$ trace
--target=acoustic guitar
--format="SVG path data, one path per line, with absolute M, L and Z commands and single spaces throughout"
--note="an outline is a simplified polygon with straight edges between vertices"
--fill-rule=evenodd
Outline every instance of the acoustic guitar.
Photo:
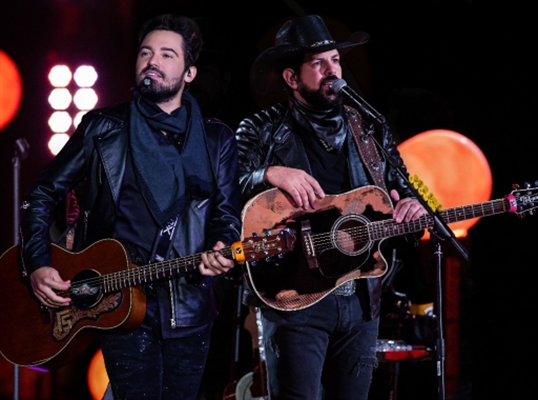
M 431 215 L 425 215 L 414 221 L 398 223 L 392 218 L 393 207 L 389 195 L 377 186 L 366 186 L 338 195 L 329 195 L 319 200 L 316 210 L 304 210 L 292 205 L 284 192 L 274 188 L 261 193 L 250 200 L 243 209 L 243 234 L 248 236 L 281 226 L 286 226 L 297 234 L 297 241 L 294 250 L 281 259 L 263 260 L 246 263 L 245 268 L 250 285 L 264 303 L 278 310 L 289 311 L 304 309 L 319 301 L 344 283 L 354 279 L 382 277 L 387 270 L 387 259 L 383 253 L 388 253 L 390 242 L 385 240 L 433 228 L 434 221 Z M 514 213 L 522 217 L 527 212 L 532 214 L 538 206 L 538 188 L 529 186 L 521 188 L 514 185 L 514 190 L 504 198 L 437 211 L 439 217 L 447 223 L 505 213 Z
M 51 250 L 52 264 L 59 272 L 63 279 L 70 279 L 72 283 L 68 291 L 58 294 L 72 298 L 70 306 L 51 309 L 42 305 L 33 294 L 28 278 L 24 276 L 19 246 L 13 246 L 0 257 L 0 325 L 2 329 L 0 336 L 0 352 L 5 359 L 14 364 L 24 366 L 42 366 L 53 368 L 62 366 L 78 357 L 102 331 L 130 331 L 139 326 L 144 317 L 146 309 L 145 296 L 140 285 L 156 281 L 170 279 L 195 270 L 201 261 L 201 253 L 141 266 L 131 263 L 127 252 L 120 242 L 113 239 L 104 239 L 93 244 L 81 252 L 71 252 L 53 244 Z M 276 256 L 291 251 L 296 240 L 292 231 L 281 229 L 268 231 L 262 236 L 248 238 L 224 248 L 219 252 L 226 257 L 241 262 Z

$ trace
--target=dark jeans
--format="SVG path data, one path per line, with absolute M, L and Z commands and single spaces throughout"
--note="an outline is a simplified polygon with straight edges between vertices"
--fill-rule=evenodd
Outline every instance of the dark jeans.
M 211 323 L 200 332 L 192 333 L 184 337 L 162 339 L 159 319 L 147 317 L 141 327 L 131 333 L 119 335 L 111 334 L 104 334 L 100 336 L 100 341 L 107 372 L 113 392 L 114 400 L 135 400 L 139 399 L 150 400 L 196 400 L 208 352 Z
M 359 301 L 355 295 L 345 296 L 331 294 L 318 302 L 305 309 L 298 311 L 281 311 L 264 308 L 262 312 L 262 325 L 268 374 L 268 387 L 271 400 L 294 399 L 315 400 L 323 397 L 329 400 L 366 400 L 371 382 L 373 370 L 377 365 L 376 346 L 379 324 L 378 319 L 371 321 L 364 321 Z

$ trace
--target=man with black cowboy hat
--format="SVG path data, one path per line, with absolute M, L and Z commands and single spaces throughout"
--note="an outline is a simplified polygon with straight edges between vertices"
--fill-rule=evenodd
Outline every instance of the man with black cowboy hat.
M 343 104 L 341 96 L 332 89 L 333 82 L 342 77 L 340 54 L 368 41 L 368 33 L 356 32 L 346 42 L 336 43 L 321 18 L 314 14 L 287 21 L 277 33 L 275 46 L 264 51 L 255 61 L 251 70 L 251 82 L 263 93 L 284 91 L 288 92 L 288 101 L 273 106 L 243 120 L 236 131 L 239 149 L 240 183 L 244 202 L 267 189 L 276 187 L 286 194 L 291 206 L 311 214 L 327 195 L 338 195 L 369 185 L 377 185 L 394 200 L 393 218 L 398 222 L 415 220 L 426 213 L 424 207 L 415 199 L 403 180 L 377 150 L 359 143 L 363 128 L 369 127 L 395 165 L 405 168 L 393 138 L 386 127 L 375 126 L 368 117 Z M 318 301 L 303 307 L 284 309 L 271 306 L 252 282 L 250 289 L 245 294 L 245 303 L 261 308 L 266 363 L 268 372 L 268 388 L 271 399 L 319 399 L 323 391 L 325 399 L 367 400 L 373 370 L 377 364 L 376 351 L 380 309 L 381 278 L 351 279 L 336 287 Z

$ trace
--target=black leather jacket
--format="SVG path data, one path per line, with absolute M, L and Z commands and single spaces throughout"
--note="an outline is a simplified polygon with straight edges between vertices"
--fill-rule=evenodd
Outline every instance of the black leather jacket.
M 236 131 L 239 153 L 240 186 L 244 201 L 271 187 L 263 179 L 266 168 L 271 165 L 279 165 L 301 169 L 312 175 L 306 151 L 300 137 L 293 132 L 293 127 L 296 123 L 287 103 L 280 103 L 258 113 L 242 121 Z M 353 150 L 348 153 L 348 163 L 352 188 L 356 188 L 373 184 L 364 169 L 352 137 L 348 135 L 348 148 Z M 387 190 L 397 189 L 401 197 L 412 197 L 412 193 L 389 163 L 384 159 L 382 163 Z M 369 299 L 367 308 L 372 319 L 380 315 L 381 283 L 381 278 L 368 278 L 367 282 Z M 375 133 L 378 141 L 397 165 L 405 169 L 404 165 L 392 136 L 386 128 Z
M 111 237 L 125 167 L 128 142 L 129 103 L 125 103 L 117 106 L 94 110 L 85 115 L 79 126 L 63 149 L 50 163 L 30 187 L 24 198 L 21 216 L 21 239 L 25 269 L 30 274 L 39 267 L 51 265 L 49 229 L 53 222 L 53 212 L 67 192 L 84 182 L 83 196 L 79 201 L 80 213 L 75 234 L 74 250 L 79 251 L 98 240 Z M 174 241 L 174 248 L 181 257 L 209 249 L 219 240 L 228 245 L 239 239 L 241 227 L 240 213 L 241 209 L 237 170 L 237 147 L 232 130 L 220 121 L 203 119 L 213 171 L 218 189 L 211 198 L 194 199 L 180 219 Z M 176 326 L 202 325 L 216 316 L 211 286 L 212 278 L 200 278 L 197 284 L 190 284 L 182 277 L 171 281 Z

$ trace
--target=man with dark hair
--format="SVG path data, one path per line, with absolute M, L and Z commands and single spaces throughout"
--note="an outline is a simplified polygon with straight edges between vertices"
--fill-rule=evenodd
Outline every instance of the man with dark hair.
M 318 235 L 314 223 L 335 208 L 328 208 L 327 213 L 319 207 L 327 198 L 374 185 L 380 188 L 367 193 L 387 194 L 382 203 L 391 206 L 391 197 L 395 204 L 392 215 L 396 223 L 412 221 L 425 214 L 425 210 L 393 166 L 405 168 L 394 141 L 387 129 L 353 108 L 343 104 L 342 96 L 333 90 L 333 83 L 342 77 L 341 54 L 368 41 L 369 37 L 365 32 L 356 32 L 344 43 L 334 41 L 320 16 L 311 15 L 290 20 L 281 27 L 276 36 L 276 44 L 259 55 L 251 69 L 252 84 L 263 93 L 287 91 L 289 100 L 273 106 L 243 120 L 236 132 L 239 150 L 240 184 L 244 201 L 252 201 L 265 190 L 278 187 L 285 195 L 284 200 L 273 192 L 267 203 L 271 213 L 290 217 L 290 223 L 301 220 L 314 245 Z M 333 280 L 312 253 L 298 247 L 290 265 L 280 260 L 271 267 L 275 275 L 281 271 L 281 278 L 272 279 L 275 289 L 262 282 L 253 280 L 253 274 L 259 274 L 260 263 L 249 268 L 251 290 L 245 294 L 245 302 L 261 308 L 269 393 L 272 400 L 289 399 L 316 400 L 323 394 L 327 400 L 366 400 L 377 359 L 376 344 L 379 326 L 381 279 L 375 275 L 368 279 L 343 279 L 347 276 L 363 277 L 358 274 L 335 273 L 343 282 L 337 281 L 332 290 L 326 290 L 326 283 Z M 306 280 L 299 279 L 300 273 L 312 278 L 323 294 L 318 297 L 314 286 L 310 292 Z M 326 240 L 327 246 L 349 236 L 344 229 Z M 378 150 L 370 134 L 383 146 L 392 163 Z M 315 297 L 316 301 L 300 303 L 309 296 Z M 326 260 L 329 267 L 340 259 Z M 344 265 L 343 271 L 353 271 L 353 267 Z M 292 212 L 284 213 L 287 202 Z M 367 198 L 352 199 L 355 204 Z M 301 272 L 308 255 L 308 266 Z M 349 253 L 352 259 L 355 255 L 353 247 Z M 375 248 L 365 253 L 375 255 Z
M 216 276 L 227 273 L 236 263 L 218 251 L 239 239 L 241 222 L 237 167 L 237 148 L 233 131 L 220 121 L 202 118 L 196 101 L 185 89 L 196 76 L 196 62 L 202 43 L 196 24 L 188 18 L 163 14 L 151 20 L 142 28 L 135 70 L 135 83 L 131 102 L 86 113 L 72 137 L 31 186 L 24 198 L 21 223 L 24 264 L 36 297 L 44 306 L 52 308 L 69 306 L 71 299 L 57 294 L 70 288 L 71 282 L 61 275 L 51 262 L 49 233 L 51 217 L 58 202 L 75 187 L 83 183 L 80 214 L 76 227 L 74 250 L 80 251 L 104 238 L 114 238 L 125 247 L 133 263 L 140 265 L 201 253 L 201 262 L 194 271 L 143 285 L 147 306 L 145 316 L 140 326 L 128 333 L 103 332 L 99 337 L 114 399 L 196 399 L 207 356 L 212 323 L 217 313 L 211 284 Z

